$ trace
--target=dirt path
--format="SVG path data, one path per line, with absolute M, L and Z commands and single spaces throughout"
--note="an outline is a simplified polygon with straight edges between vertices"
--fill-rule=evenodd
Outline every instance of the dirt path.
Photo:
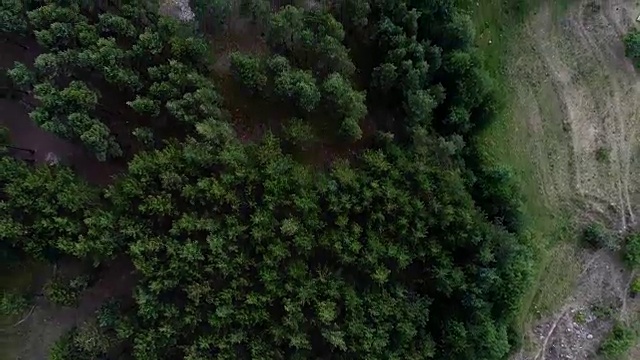
M 25 315 L 24 321 L 18 322 L 1 323 L 0 334 L 0 359 L 20 359 L 31 360 L 48 358 L 49 349 L 58 337 L 75 325 L 79 325 L 88 318 L 94 316 L 95 312 L 104 301 L 113 296 L 130 296 L 136 279 L 131 276 L 132 265 L 121 261 L 108 268 L 99 282 L 85 292 L 77 308 L 64 308 L 56 307 L 39 297 L 34 305 Z M 18 147 L 35 150 L 33 157 L 38 165 L 46 164 L 52 153 L 63 162 L 72 166 L 78 175 L 94 185 L 105 185 L 111 182 L 114 175 L 122 171 L 122 165 L 97 161 L 95 157 L 80 146 L 71 143 L 41 129 L 29 117 L 27 107 L 15 100 L 0 99 L 0 125 L 9 128 L 11 144 Z M 16 61 L 31 63 L 36 54 L 5 43 L 0 43 L 0 68 L 10 67 Z M 34 271 L 38 274 L 32 281 L 35 287 L 31 291 L 38 293 L 43 282 L 50 274 L 46 271 Z
M 606 251 L 602 250 L 594 253 L 587 251 L 582 252 L 577 259 L 583 264 L 581 272 L 577 280 L 575 290 L 560 309 L 542 319 L 530 329 L 530 333 L 526 334 L 528 344 L 513 360 L 548 360 L 571 359 L 590 359 L 594 357 L 601 341 L 612 327 L 615 318 L 626 318 L 627 312 L 636 311 L 640 305 L 638 300 L 628 299 L 628 292 L 629 280 L 633 277 L 624 270 L 615 257 Z
M 640 126 L 640 77 L 629 60 L 625 58 L 621 37 L 636 25 L 635 18 L 640 12 L 640 4 L 630 0 L 574 0 L 563 15 L 558 16 L 548 4 L 541 7 L 525 26 L 514 54 L 509 74 L 518 98 L 514 115 L 526 120 L 527 131 L 531 136 L 529 151 L 534 160 L 544 196 L 554 207 L 568 209 L 581 218 L 607 220 L 619 233 L 636 227 L 640 190 L 638 179 L 640 167 L 636 159 Z M 631 276 L 611 254 L 579 250 L 571 257 L 579 269 L 570 295 L 559 309 L 541 319 L 527 335 L 527 345 L 515 358 L 521 360 L 589 359 L 594 357 L 600 341 L 610 328 L 613 318 L 628 318 L 639 306 L 636 300 L 629 299 L 627 291 Z
M 622 0 L 583 0 L 572 5 L 563 17 L 556 19 L 548 7 L 543 7 L 527 26 L 525 40 L 530 48 L 523 51 L 512 74 L 526 73 L 526 78 L 515 85 L 521 97 L 535 99 L 537 109 L 528 112 L 528 126 L 537 140 L 538 153 L 547 153 L 538 160 L 545 184 L 546 191 L 564 196 L 566 201 L 577 200 L 600 215 L 616 214 L 615 221 L 621 231 L 635 224 L 634 194 L 638 184 L 635 180 L 637 170 L 633 165 L 633 154 L 636 149 L 636 137 L 640 124 L 637 118 L 640 94 L 639 78 L 629 61 L 625 58 L 621 37 L 633 24 L 631 16 L 636 12 Z
M 104 185 L 111 182 L 112 176 L 122 171 L 122 165 L 99 161 L 81 146 L 73 144 L 41 129 L 29 117 L 27 107 L 16 100 L 0 99 L 0 125 L 5 126 L 9 129 L 12 145 L 19 147 L 35 150 L 35 161 L 40 164 L 45 163 L 48 156 L 53 153 L 64 162 L 73 166 L 77 173 L 91 183 L 99 185 Z M 37 54 L 37 45 L 30 43 L 28 51 L 8 43 L 0 43 L 0 68 L 11 68 L 16 60 L 30 65 Z
M 13 336 L 21 338 L 20 345 L 14 352 L 15 360 L 47 359 L 50 349 L 57 339 L 74 326 L 79 326 L 84 322 L 94 317 L 99 307 L 111 298 L 131 298 L 136 280 L 133 265 L 125 257 L 114 260 L 100 275 L 98 282 L 82 294 L 77 307 L 67 307 L 55 306 L 43 298 L 39 298 L 36 302 L 32 312 L 26 320 L 18 326 L 11 328 L 14 332 Z
M 129 259 L 123 256 L 110 261 L 97 275 L 98 281 L 81 294 L 77 306 L 71 307 L 57 306 L 49 302 L 42 294 L 44 285 L 55 273 L 72 277 L 82 271 L 83 267 L 79 264 L 74 262 L 62 262 L 54 266 L 42 263 L 25 264 L 16 269 L 22 278 L 13 281 L 10 287 L 15 287 L 35 295 L 33 305 L 21 314 L 8 318 L 0 318 L 0 360 L 26 360 L 47 359 L 51 347 L 58 338 L 73 327 L 82 325 L 86 321 L 95 317 L 96 312 L 105 301 L 114 298 L 127 302 L 132 301 L 132 297 L 137 278 L 134 272 L 134 268 Z

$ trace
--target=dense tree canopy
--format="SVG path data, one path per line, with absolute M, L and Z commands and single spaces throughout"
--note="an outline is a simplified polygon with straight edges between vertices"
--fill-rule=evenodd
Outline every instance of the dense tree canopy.
M 107 234 L 100 227 L 109 227 L 109 221 L 101 211 L 93 211 L 100 201 L 99 193 L 74 175 L 70 169 L 62 166 L 42 166 L 33 168 L 21 161 L 5 157 L 0 157 L 0 175 L 1 193 L 0 204 L 3 216 L 0 220 L 2 230 L 0 236 L 1 241 L 22 250 L 35 257 L 52 259 L 60 255 L 72 255 L 81 258 L 106 258 L 113 254 L 114 238 L 101 238 L 102 234 Z
M 106 189 L 91 188 L 65 167 L 31 166 L 9 158 L 0 158 L 1 242 L 37 257 L 70 255 L 83 260 L 104 261 L 124 251 L 138 271 L 134 308 L 126 316 L 127 330 L 118 334 L 132 359 L 448 359 L 504 359 L 510 351 L 510 328 L 531 274 L 531 252 L 522 228 L 517 191 L 509 169 L 485 162 L 474 146 L 476 131 L 491 120 L 496 109 L 492 82 L 472 44 L 474 36 L 469 19 L 448 0 L 414 2 L 346 0 L 327 8 L 285 6 L 270 14 L 264 0 L 246 1 L 242 8 L 265 30 L 267 53 L 246 53 L 241 49 L 224 55 L 249 107 L 259 98 L 286 114 L 275 128 L 269 128 L 254 142 L 236 135 L 237 125 L 219 109 L 223 103 L 208 75 L 210 46 L 189 26 L 159 15 L 155 0 L 130 0 L 117 4 L 54 0 L 22 3 L 2 2 L 0 19 L 11 17 L 1 30 L 17 39 L 33 37 L 42 49 L 32 64 L 16 64 L 8 73 L 15 88 L 33 93 L 36 103 L 30 117 L 44 129 L 84 145 L 104 161 L 124 154 L 131 160 L 125 173 Z M 348 147 L 347 156 L 330 157 L 326 169 L 300 160 L 297 153 L 337 134 L 339 141 L 325 143 Z M 199 21 L 226 22 L 223 3 L 196 1 Z
M 24 17 L 24 1 L 18 0 L 5 0 L 0 8 L 0 33 L 4 36 L 17 36 L 24 34 L 27 30 L 27 23 Z
M 170 146 L 159 152 L 138 155 L 130 164 L 130 173 L 111 190 L 113 203 L 121 215 L 119 232 L 130 235 L 132 259 L 144 277 L 136 293 L 143 330 L 135 336 L 135 351 L 137 358 L 207 358 L 211 353 L 220 358 L 333 358 L 371 357 L 376 358 L 501 358 L 508 350 L 506 324 L 494 319 L 506 309 L 514 307 L 524 287 L 520 280 L 527 268 L 518 269 L 527 253 L 515 244 L 513 236 L 483 222 L 455 169 L 441 170 L 444 165 L 424 157 L 418 165 L 400 152 L 366 151 L 355 165 L 338 161 L 328 174 L 317 174 L 282 154 L 276 138 L 267 136 L 262 143 L 245 148 L 232 140 L 221 146 L 192 141 L 181 147 Z M 165 324 L 173 324 L 162 332 L 156 331 Z
M 188 29 L 175 20 L 159 16 L 153 6 L 141 6 L 148 2 L 126 1 L 117 8 L 102 9 L 89 7 L 90 1 L 53 1 L 39 7 L 34 4 L 24 20 L 44 50 L 34 61 L 32 74 L 27 66 L 18 63 L 11 73 L 16 84 L 24 88 L 33 87 L 33 93 L 39 102 L 31 117 L 40 126 L 60 136 L 83 144 L 101 160 L 121 156 L 125 147 L 135 146 L 135 138 L 130 135 L 138 128 L 153 128 L 160 137 L 180 135 L 179 129 L 190 129 L 200 119 L 219 116 L 218 97 L 212 85 L 202 73 L 206 71 L 208 47 L 202 38 L 189 33 Z M 200 110 L 187 115 L 185 108 Z

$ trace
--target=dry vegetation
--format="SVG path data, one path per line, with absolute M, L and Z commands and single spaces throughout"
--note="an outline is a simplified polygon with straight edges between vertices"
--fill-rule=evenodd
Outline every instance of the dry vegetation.
M 526 139 L 525 146 L 514 156 L 527 156 L 531 168 L 520 171 L 524 181 L 534 188 L 529 194 L 539 197 L 540 207 L 535 211 L 553 213 L 537 216 L 552 220 L 537 220 L 545 226 L 551 223 L 564 228 L 555 232 L 547 230 L 545 243 L 552 245 L 542 258 L 542 269 L 537 288 L 532 292 L 529 313 L 524 316 L 525 346 L 515 358 L 542 360 L 594 358 L 602 338 L 609 332 L 615 319 L 631 322 L 640 307 L 637 299 L 631 299 L 628 292 L 631 276 L 615 256 L 602 250 L 595 252 L 581 248 L 570 241 L 584 224 L 593 220 L 605 221 L 613 230 L 621 234 L 637 228 L 638 195 L 638 164 L 635 159 L 638 151 L 640 80 L 630 61 L 625 58 L 621 37 L 637 25 L 635 19 L 640 9 L 635 1 L 611 0 L 585 0 L 571 2 L 561 11 L 551 2 L 545 2 L 526 22 L 513 43 L 506 75 L 515 95 L 511 109 L 510 142 Z M 495 34 L 480 32 L 480 39 L 485 41 Z M 640 353 L 629 354 L 630 358 L 639 358 Z M 571 214 L 566 219 L 560 213 Z M 516 163 L 524 160 L 511 159 Z

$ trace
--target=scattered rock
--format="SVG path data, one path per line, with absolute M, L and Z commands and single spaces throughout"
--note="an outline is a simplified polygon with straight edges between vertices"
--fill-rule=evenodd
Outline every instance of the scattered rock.
M 171 16 L 181 21 L 186 22 L 191 21 L 195 19 L 195 15 L 190 6 L 188 0 L 164 0 L 161 2 L 160 9 L 164 15 Z
M 54 153 L 52 152 L 48 152 L 45 158 L 46 163 L 51 166 L 59 164 L 60 160 L 58 156 Z

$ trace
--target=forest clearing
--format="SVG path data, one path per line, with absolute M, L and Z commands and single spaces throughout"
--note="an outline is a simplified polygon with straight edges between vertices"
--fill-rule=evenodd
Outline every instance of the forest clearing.
M 635 269 L 640 263 L 640 236 L 636 235 L 639 196 L 638 148 L 640 76 L 625 54 L 624 36 L 639 27 L 640 4 L 628 0 L 522 1 L 281 1 L 247 0 L 242 2 L 127 0 L 116 2 L 6 0 L 0 9 L 0 34 L 0 124 L 8 130 L 1 142 L 8 150 L 0 159 L 0 267 L 0 359 L 108 360 L 217 359 L 496 359 L 528 360 L 640 358 L 638 318 L 640 285 Z
M 632 62 L 625 57 L 623 36 L 639 25 L 635 20 L 640 11 L 640 7 L 636 1 L 569 1 L 564 4 L 543 1 L 539 7 L 532 4 L 531 14 L 519 29 L 494 46 L 507 48 L 508 60 L 499 70 L 503 73 L 512 92 L 509 119 L 498 123 L 486 132 L 487 155 L 506 161 L 516 167 L 528 200 L 525 209 L 542 244 L 542 271 L 528 297 L 529 305 L 521 317 L 524 335 L 524 347 L 513 359 L 597 359 L 600 345 L 617 320 L 634 324 L 638 315 L 638 300 L 629 297 L 636 272 L 631 271 L 607 250 L 584 249 L 579 238 L 580 230 L 593 221 L 604 222 L 614 232 L 623 234 L 637 229 L 638 195 L 638 133 L 640 122 L 636 100 L 640 93 L 640 81 Z M 490 27 L 479 25 L 479 40 L 485 44 L 500 34 Z M 638 358 L 639 353 L 632 352 L 624 355 L 630 359 Z

